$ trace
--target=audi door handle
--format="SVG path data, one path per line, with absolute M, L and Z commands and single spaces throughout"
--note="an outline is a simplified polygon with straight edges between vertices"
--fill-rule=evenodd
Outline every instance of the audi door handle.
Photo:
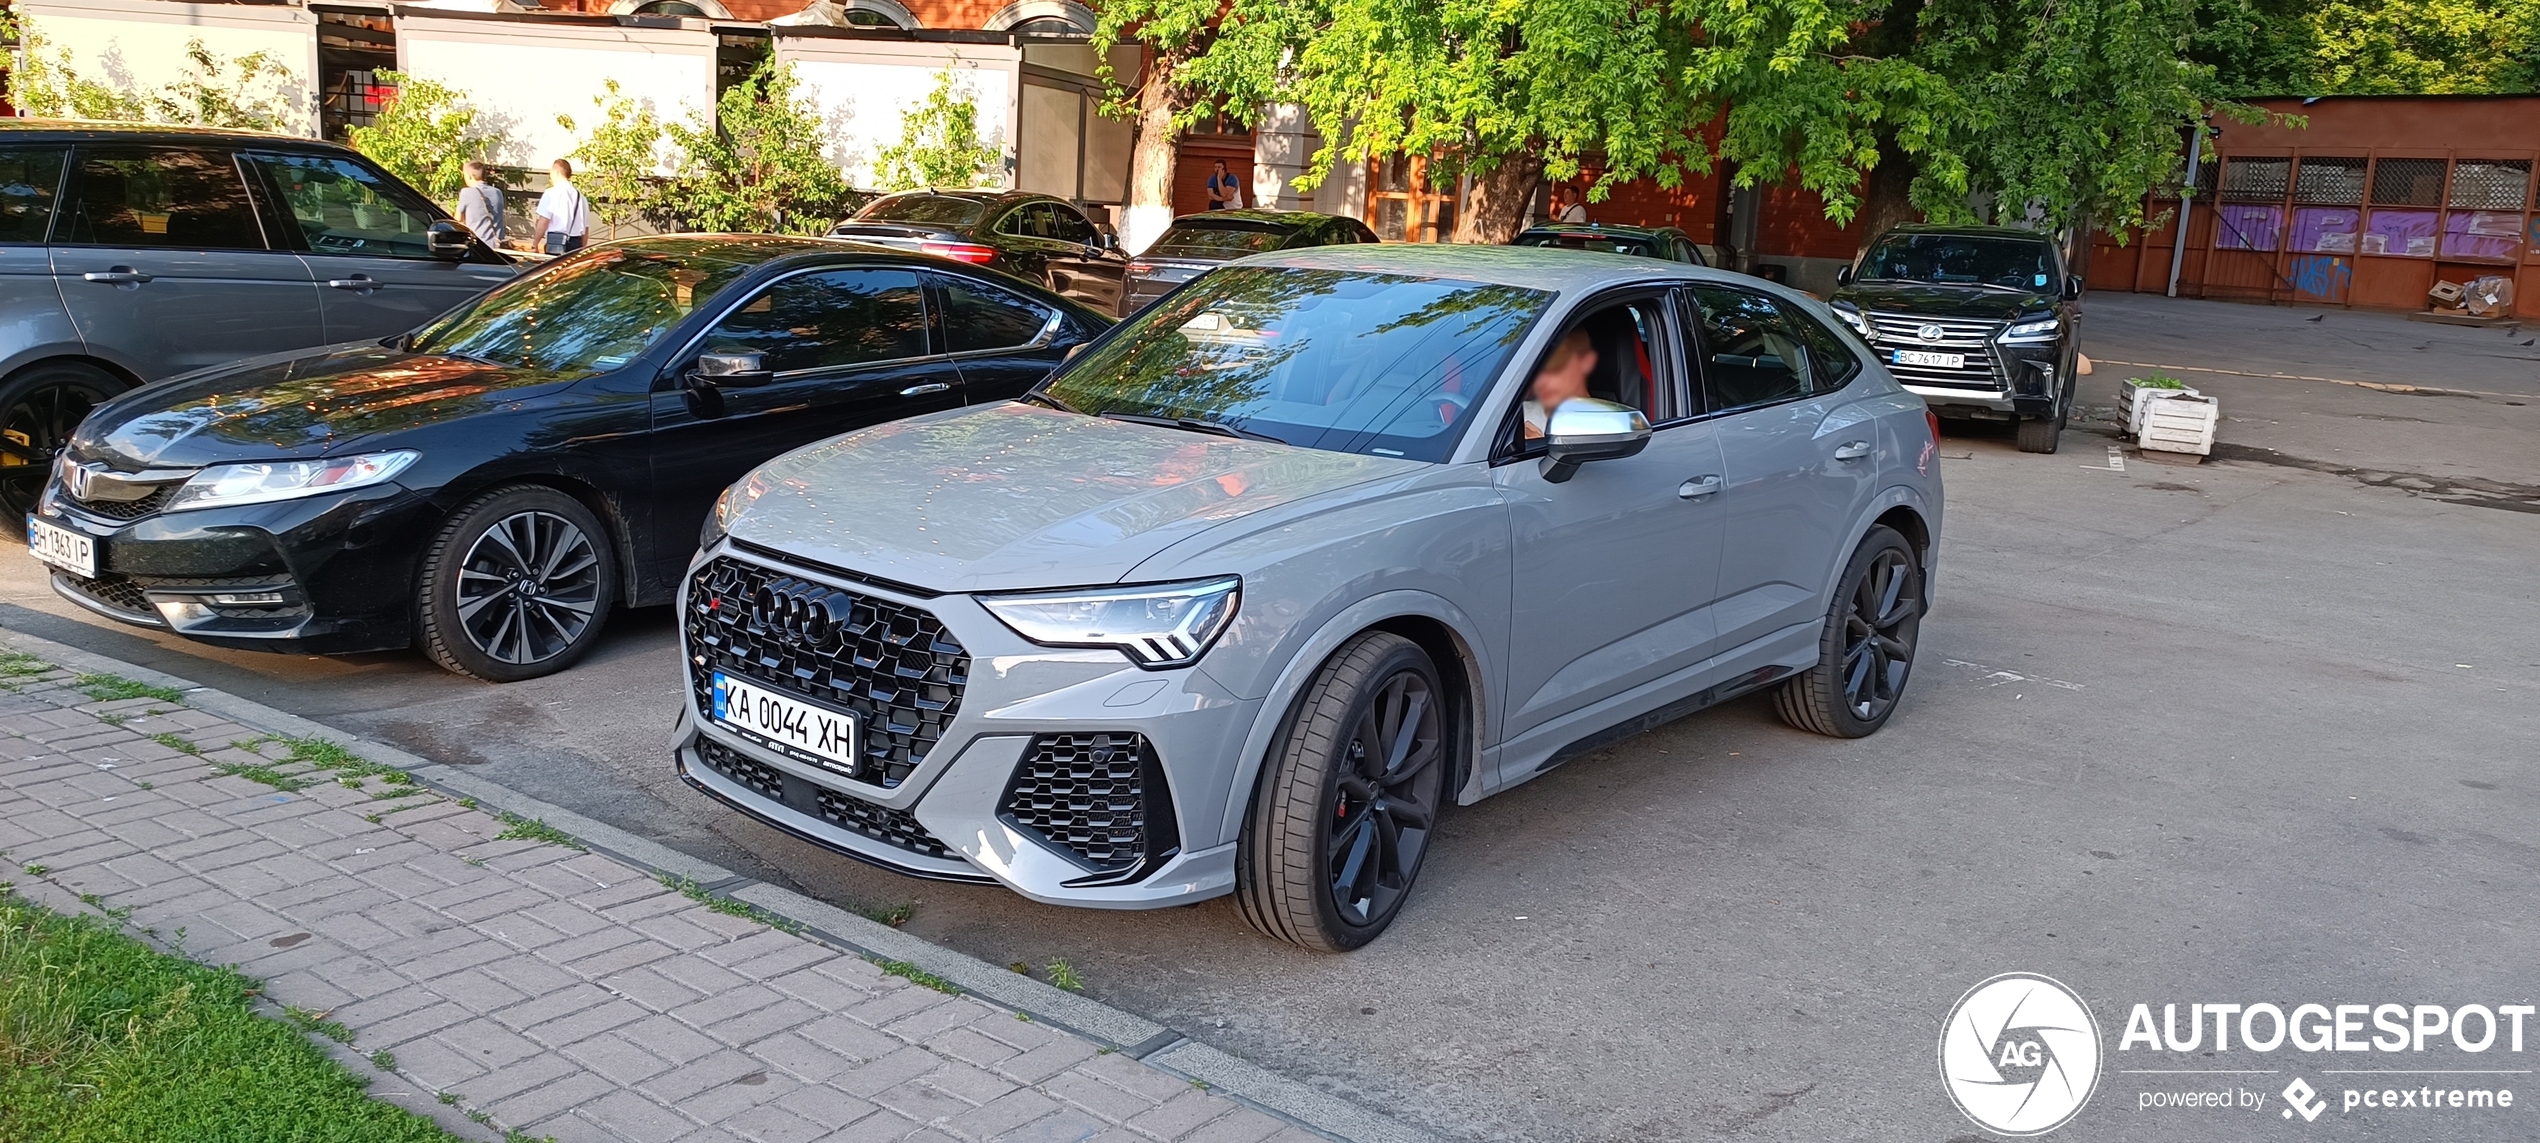
M 903 397 L 916 397 L 941 393 L 949 391 L 951 387 L 950 383 L 932 382 L 912 386 L 901 390 L 899 395 Z
M 1686 480 L 1679 488 L 1677 493 L 1681 499 L 1694 500 L 1713 495 L 1721 491 L 1724 485 L 1723 478 L 1717 475 L 1707 475 Z
M 1838 446 L 1833 453 L 1834 460 L 1849 461 L 1861 459 L 1869 455 L 1873 446 L 1867 441 L 1853 441 Z
M 368 292 L 379 288 L 382 283 L 366 275 L 356 274 L 349 278 L 331 279 L 325 283 L 332 288 Z
M 143 284 L 152 281 L 152 276 L 146 273 L 139 272 L 125 266 L 116 266 L 102 272 L 87 272 L 82 275 L 84 281 L 121 286 Z

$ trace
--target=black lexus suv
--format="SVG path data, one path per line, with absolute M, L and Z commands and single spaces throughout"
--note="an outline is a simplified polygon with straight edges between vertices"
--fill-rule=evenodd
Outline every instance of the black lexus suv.
M 2022 451 L 2054 453 L 2075 397 L 2080 279 L 2070 274 L 2058 246 L 2048 234 L 2014 228 L 1914 225 L 1892 228 L 1872 243 L 1856 265 L 1840 270 L 1831 308 L 1869 342 L 1893 375 L 1945 419 L 2015 420 Z

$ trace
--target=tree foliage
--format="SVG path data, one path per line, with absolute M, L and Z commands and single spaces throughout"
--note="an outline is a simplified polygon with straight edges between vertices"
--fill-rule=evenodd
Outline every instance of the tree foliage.
M 378 82 L 394 88 L 370 125 L 351 127 L 347 137 L 352 146 L 403 181 L 437 201 L 449 201 L 465 183 L 464 164 L 468 159 L 489 159 L 501 142 L 500 137 L 480 126 L 477 113 L 464 93 L 432 80 L 393 71 L 378 72 Z
M 2225 91 L 2239 96 L 2365 94 L 2507 94 L 2540 92 L 2540 0 L 2202 0 L 2191 55 L 2216 68 L 2218 81 Z
M 579 136 L 578 148 L 569 156 L 575 165 L 575 180 L 604 222 L 616 226 L 643 215 L 656 196 L 662 172 L 668 164 L 664 127 L 649 105 L 625 94 L 615 79 L 605 80 L 604 93 L 593 98 L 599 114 L 587 135 L 571 116 L 557 115 L 558 126 Z
M 187 41 L 184 66 L 174 78 L 155 88 L 142 89 L 100 81 L 80 74 L 69 49 L 53 49 L 36 30 L 22 25 L 21 63 L 9 74 L 11 103 L 39 117 L 145 122 L 269 131 L 288 130 L 300 117 L 292 91 L 299 78 L 291 69 L 261 50 L 236 57 L 222 57 L 208 50 L 200 37 Z
M 726 90 L 711 117 L 696 112 L 683 122 L 667 122 L 611 84 L 596 100 L 600 116 L 576 147 L 577 179 L 603 216 L 613 222 L 640 216 L 661 229 L 820 234 L 851 209 L 857 196 L 825 151 L 829 124 L 788 65 L 765 60 L 750 77 Z M 578 130 L 571 117 L 558 117 L 561 127 Z
M 970 187 L 1003 166 L 1004 153 L 999 141 L 980 137 L 975 100 L 951 68 L 938 72 L 936 84 L 923 102 L 903 117 L 900 141 L 881 149 L 875 160 L 876 185 L 887 191 L 898 191 L 929 187 Z

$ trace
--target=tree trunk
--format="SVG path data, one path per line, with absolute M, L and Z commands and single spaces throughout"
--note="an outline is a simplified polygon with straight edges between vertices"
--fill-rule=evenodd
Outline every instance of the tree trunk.
M 1543 160 L 1538 152 L 1505 155 L 1488 171 L 1474 177 L 1469 201 L 1460 213 L 1451 238 L 1452 242 L 1503 245 L 1513 240 L 1524 225 L 1527 209 L 1543 178 Z
M 1915 173 L 1912 160 L 1891 142 L 1882 140 L 1879 149 L 1879 163 L 1867 173 L 1865 200 L 1860 216 L 1863 250 L 1880 235 L 1894 226 L 1916 221 L 1919 213 L 1910 200 L 1910 189 Z
M 1174 79 L 1183 58 L 1177 54 L 1158 54 L 1150 59 L 1140 88 L 1127 205 L 1119 226 L 1123 247 L 1132 254 L 1142 252 L 1168 229 L 1173 215 L 1172 195 L 1178 133 L 1171 120 L 1184 108 L 1184 99 Z

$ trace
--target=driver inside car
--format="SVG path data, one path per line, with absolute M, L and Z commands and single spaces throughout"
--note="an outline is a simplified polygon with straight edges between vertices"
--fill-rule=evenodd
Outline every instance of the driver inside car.
M 1597 364 L 1598 355 L 1587 332 L 1581 328 L 1565 335 L 1548 355 L 1532 381 L 1528 398 L 1523 402 L 1524 436 L 1530 440 L 1544 437 L 1551 412 L 1566 400 L 1588 396 L 1588 377 Z

